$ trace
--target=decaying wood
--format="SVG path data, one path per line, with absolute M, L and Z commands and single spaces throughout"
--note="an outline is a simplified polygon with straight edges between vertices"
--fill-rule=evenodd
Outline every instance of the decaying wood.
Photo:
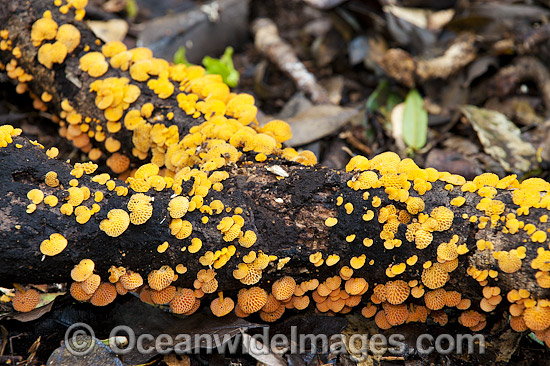
M 368 209 L 376 210 L 371 201 L 363 201 L 363 191 L 354 191 L 346 187 L 346 182 L 354 175 L 320 167 L 309 168 L 281 160 L 264 164 L 243 161 L 235 167 L 228 168 L 231 177 L 224 182 L 224 190 L 213 194 L 212 199 L 222 199 L 226 206 L 243 208 L 246 219 L 244 230 L 253 230 L 258 233 L 258 241 L 250 250 L 237 245 L 237 255 L 217 273 L 225 289 L 236 289 L 243 286 L 231 276 L 241 258 L 252 249 L 291 260 L 280 271 L 276 270 L 276 261 L 267 269 L 261 283 L 266 284 L 284 274 L 305 280 L 312 277 L 323 278 L 333 275 L 354 256 L 367 255 L 366 266 L 355 271 L 355 275 L 367 278 L 371 284 L 387 281 L 386 269 L 390 264 L 402 262 L 413 255 L 418 255 L 419 261 L 399 277 L 405 280 L 419 279 L 423 263 L 436 257 L 436 244 L 420 251 L 404 238 L 405 224 L 396 237 L 403 240 L 402 247 L 386 250 L 378 235 L 384 226 L 375 219 L 365 223 L 361 216 Z M 26 193 L 34 188 L 42 189 L 47 194 L 54 194 L 62 201 L 67 195 L 66 189 L 47 187 L 42 181 L 48 171 L 56 171 L 62 184 L 66 188 L 70 179 L 70 165 L 55 159 L 48 159 L 43 150 L 18 136 L 8 147 L 0 149 L 0 166 L 6 167 L 0 177 L 0 206 L 2 254 L 0 258 L 0 284 L 7 285 L 13 282 L 32 283 L 70 282 L 70 270 L 82 258 L 91 258 L 96 264 L 97 272 L 104 275 L 111 265 L 122 265 L 145 274 L 165 264 L 173 266 L 182 263 L 188 267 L 188 274 L 194 274 L 202 267 L 198 261 L 199 255 L 182 252 L 181 248 L 190 244 L 190 239 L 178 240 L 169 233 L 170 216 L 166 209 L 170 192 L 148 192 L 155 198 L 153 215 L 144 225 L 132 226 L 120 237 L 112 238 L 99 229 L 99 223 L 113 207 L 125 209 L 129 197 L 118 197 L 114 192 L 84 176 L 80 181 L 82 186 L 90 187 L 91 192 L 102 191 L 105 196 L 101 210 L 83 225 L 76 223 L 75 217 L 62 215 L 59 210 L 40 204 L 35 212 L 28 214 Z M 466 204 L 459 208 L 447 205 L 451 199 L 462 194 L 458 188 L 454 193 L 443 189 L 444 182 L 436 182 L 433 189 L 424 195 L 427 212 L 442 204 L 453 209 L 455 216 L 453 227 L 450 231 L 434 233 L 434 243 L 448 242 L 455 233 L 471 251 L 460 257 L 459 268 L 452 273 L 448 288 L 456 288 L 475 299 L 480 297 L 477 282 L 465 274 L 470 264 L 480 268 L 497 268 L 490 251 L 477 251 L 475 241 L 482 239 L 493 242 L 496 250 L 512 250 L 524 239 L 530 240 L 527 234 L 505 235 L 497 229 L 478 229 L 477 225 L 461 218 L 462 214 L 474 215 L 480 213 L 475 207 L 481 197 L 466 192 Z M 184 216 L 193 224 L 193 236 L 203 239 L 203 252 L 227 246 L 216 226 L 224 214 L 214 215 L 206 225 L 201 223 L 202 213 L 195 211 Z M 542 297 L 548 294 L 536 285 L 533 268 L 526 264 L 518 273 L 498 275 L 498 286 L 505 291 L 515 288 L 525 288 Z M 59 255 L 43 258 L 39 248 L 41 242 L 55 232 L 62 233 L 69 241 L 68 247 Z M 340 255 L 341 262 L 335 267 L 316 266 L 309 262 L 309 255 L 318 252 Z M 381 208 L 387 204 L 404 205 L 388 200 L 382 188 L 369 190 L 371 196 L 382 198 Z M 506 203 L 509 213 L 514 209 L 510 191 L 501 191 L 496 198 Z M 334 204 L 338 196 L 353 204 L 354 212 L 348 215 L 344 207 Z M 544 210 L 532 210 L 525 223 L 537 223 Z M 267 169 L 277 165 L 290 176 L 282 179 Z M 190 285 L 194 279 L 193 275 L 184 275 L 178 280 L 180 285 Z M 324 223 L 327 217 L 338 217 L 338 224 L 330 229 Z M 167 240 L 171 246 L 165 253 L 159 254 L 156 247 Z M 365 248 L 361 243 L 366 236 L 375 241 L 371 248 Z M 536 252 L 529 249 L 525 262 L 529 264 Z M 351 244 L 345 241 L 350 233 L 357 236 Z

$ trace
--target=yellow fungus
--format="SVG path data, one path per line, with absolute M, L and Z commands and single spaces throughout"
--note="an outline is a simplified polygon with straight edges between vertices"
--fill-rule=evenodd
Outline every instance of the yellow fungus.
M 325 224 L 327 227 L 331 227 L 336 225 L 338 221 L 338 220 L 339 219 L 335 218 L 330 217 L 332 218 L 328 218 L 325 220 Z

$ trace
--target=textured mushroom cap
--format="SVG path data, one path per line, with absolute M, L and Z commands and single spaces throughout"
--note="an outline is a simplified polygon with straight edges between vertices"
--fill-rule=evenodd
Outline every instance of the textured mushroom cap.
M 196 298 L 194 303 L 192 307 L 189 311 L 183 313 L 182 315 L 186 315 L 186 316 L 190 315 L 194 313 L 199 309 L 201 302 L 202 301 L 198 298 Z
M 454 307 L 458 305 L 462 299 L 460 293 L 456 291 L 447 291 L 445 294 L 445 305 L 449 307 Z
M 423 229 L 419 229 L 414 232 L 414 239 L 416 246 L 417 249 L 424 249 L 430 245 L 433 240 L 433 236 L 432 233 Z
M 383 330 L 386 330 L 391 328 L 391 324 L 388 321 L 385 314 L 384 310 L 381 310 L 377 312 L 375 318 L 375 322 L 378 327 Z
M 130 270 L 126 271 L 121 277 L 120 275 L 119 283 L 127 290 L 131 291 L 136 289 L 142 285 L 143 285 L 143 280 L 142 276 L 138 273 Z
M 426 322 L 428 314 L 428 309 L 424 306 L 414 304 L 410 304 L 409 316 L 407 320 L 407 323 L 412 322 Z
M 357 295 L 361 293 L 367 289 L 364 288 L 368 289 L 368 285 L 367 281 L 363 278 L 352 278 L 348 280 L 347 280 L 345 284 L 345 291 L 350 295 Z
M 202 283 L 208 282 L 214 279 L 216 275 L 216 272 L 212 269 L 201 269 L 197 274 L 197 280 L 200 282 L 204 282 Z
M 71 274 L 71 278 L 75 281 L 80 282 L 84 281 L 89 277 L 91 276 L 95 267 L 95 263 L 90 259 L 83 259 L 72 269 Z
M 178 314 L 182 314 L 187 312 L 191 310 L 195 303 L 196 298 L 192 289 L 186 288 L 178 288 L 174 297 L 170 302 L 170 307 L 173 313 Z
M 326 280 L 324 283 L 330 291 L 333 291 L 340 288 L 340 287 L 342 280 L 339 276 L 334 276 L 326 279 Z
M 385 285 L 381 284 L 377 284 L 373 290 L 373 296 L 379 301 L 376 303 L 382 303 L 380 302 L 386 301 L 386 289 Z
M 174 276 L 174 271 L 168 266 L 162 266 L 159 270 L 155 270 L 151 272 L 148 276 L 148 283 L 151 289 L 159 291 L 165 288 L 170 285 L 173 280 Z
M 403 303 L 408 297 L 410 293 L 410 288 L 406 282 L 401 280 L 397 280 L 395 281 L 390 281 L 385 284 L 385 297 L 387 301 L 391 304 L 395 305 Z
M 12 298 L 12 303 L 15 310 L 21 312 L 28 312 L 36 308 L 40 300 L 39 292 L 33 289 L 30 289 L 24 292 L 17 290 L 13 299 Z
M 174 297 L 176 293 L 176 287 L 174 286 L 169 286 L 159 291 L 153 290 L 152 290 L 151 294 L 151 298 L 154 303 L 159 305 L 163 305 L 169 303 Z
M 388 303 L 383 303 L 383 307 L 385 314 L 386 319 L 390 325 L 394 326 L 402 324 L 407 320 L 409 314 L 408 309 L 406 304 L 393 305 Z
M 438 224 L 437 229 L 439 231 L 444 231 L 450 229 L 452 225 L 454 217 L 454 213 L 448 208 L 443 206 L 440 206 L 433 209 L 430 216 L 436 219 Z
M 456 307 L 458 308 L 456 309 L 464 310 L 468 309 L 471 305 L 471 300 L 469 299 L 462 299 Z
M 101 282 L 101 280 L 100 276 L 96 274 L 93 274 L 80 284 L 83 291 L 87 294 L 92 295 L 98 288 Z
M 369 318 L 373 317 L 376 313 L 377 311 L 377 307 L 371 303 L 368 303 L 367 306 L 363 307 L 361 311 L 361 313 L 365 318 Z
M 121 154 L 117 152 L 113 154 L 108 158 L 106 162 L 108 167 L 116 174 L 120 174 L 126 171 L 129 167 L 130 163 L 130 158 L 125 155 Z
M 78 301 L 85 301 L 89 300 L 92 296 L 92 294 L 88 294 L 82 289 L 81 282 L 73 282 L 71 285 L 70 289 L 70 293 L 73 298 Z
M 57 178 L 57 173 L 53 171 L 49 171 L 45 176 L 45 183 L 50 187 L 57 187 L 59 184 L 60 183 L 58 179 Z
M 249 248 L 253 245 L 254 245 L 257 240 L 257 236 L 255 232 L 250 230 L 248 230 L 239 238 L 238 242 L 242 247 Z
M 50 237 L 42 242 L 40 246 L 40 250 L 42 254 L 50 256 L 54 256 L 62 252 L 66 247 L 68 242 L 61 234 L 57 233 L 52 233 Z
M 310 300 L 309 296 L 305 295 L 303 296 L 297 296 L 293 297 L 293 306 L 298 310 L 302 310 L 306 309 L 309 305 L 310 304 Z
M 281 302 L 275 298 L 274 294 L 269 294 L 265 304 L 262 308 L 261 310 L 267 313 L 274 312 L 281 304 Z
M 224 316 L 231 312 L 234 309 L 235 305 L 234 301 L 231 298 L 227 297 L 223 297 L 225 298 L 218 297 L 211 302 L 210 307 L 210 308 L 212 312 L 215 316 L 220 317 Z
M 151 294 L 153 290 L 150 289 L 148 285 L 144 285 L 139 291 L 139 296 L 141 301 L 149 304 L 154 305 L 154 304 L 151 298 Z
M 473 310 L 467 310 L 461 314 L 458 320 L 460 324 L 466 327 L 471 328 L 475 327 L 476 326 L 481 322 L 483 321 L 485 317 L 481 314 Z
M 439 263 L 436 263 L 429 268 L 424 269 L 421 276 L 423 284 L 427 287 L 431 289 L 435 289 L 444 286 L 447 281 L 448 281 L 449 277 L 448 272 L 444 271 Z
M 100 229 L 105 232 L 108 236 L 117 237 L 121 235 L 128 227 L 130 222 L 130 218 L 129 214 L 125 211 L 121 209 L 111 209 L 107 215 L 107 219 L 102 220 L 100 224 Z
M 264 321 L 269 322 L 273 322 L 281 318 L 285 311 L 285 306 L 281 304 L 274 312 L 269 312 L 260 311 L 260 318 Z
M 178 196 L 169 201 L 168 210 L 172 218 L 180 218 L 184 216 L 187 212 L 189 207 L 189 201 L 187 197 L 182 196 Z
M 518 271 L 521 267 L 522 263 L 521 259 L 516 255 L 512 254 L 508 252 L 500 252 L 498 256 L 498 265 L 501 270 L 506 273 L 514 273 Z
M 438 246 L 437 250 L 437 254 L 438 258 L 440 258 L 446 261 L 450 261 L 455 259 L 458 257 L 457 246 L 457 245 L 451 242 L 447 243 L 443 243 Z
M 415 215 L 423 211 L 425 207 L 425 203 L 423 199 L 419 197 L 409 197 L 406 202 L 407 206 L 407 210 L 410 214 Z
M 424 296 L 424 300 L 427 308 L 431 309 L 432 310 L 438 310 L 442 309 L 445 305 L 446 296 L 446 292 L 445 290 L 440 288 L 435 290 L 426 292 Z
M 116 290 L 119 295 L 125 295 L 129 292 L 128 291 L 120 282 L 116 282 L 114 285 Z
M 528 328 L 523 317 L 524 316 L 511 316 L 510 321 L 510 326 L 514 331 L 518 332 L 522 332 L 527 330 Z
M 103 282 L 94 293 L 89 302 L 96 306 L 105 306 L 109 304 L 115 300 L 117 293 L 115 286 L 112 284 L 107 282 Z
M 205 293 L 211 293 L 215 292 L 218 288 L 218 283 L 217 279 L 214 278 L 209 281 L 203 283 L 200 289 Z
M 523 318 L 528 328 L 534 331 L 537 330 L 543 330 L 550 327 L 550 307 L 544 307 L 538 304 L 532 307 L 526 308 L 523 314 Z
M 296 285 L 295 281 L 291 276 L 286 276 L 279 279 L 273 283 L 272 288 L 272 292 L 274 297 L 278 300 L 285 300 L 289 298 L 293 295 Z
M 119 267 L 111 266 L 108 271 L 110 273 L 109 280 L 112 284 L 120 280 L 119 279 L 122 275 L 126 274 L 126 269 L 123 267 Z
M 244 318 L 250 315 L 251 314 L 246 313 L 240 308 L 238 304 L 235 307 L 234 311 L 236 316 L 240 318 Z
M 259 287 L 253 287 L 249 289 L 243 289 L 239 291 L 238 298 L 238 304 L 240 309 L 244 312 L 250 314 L 258 311 L 266 304 L 268 296 L 266 291 Z
M 436 311 L 432 311 L 430 314 L 434 322 L 442 326 L 446 325 L 448 321 L 448 317 L 446 313 L 444 311 L 440 310 Z
M 145 223 L 152 215 L 153 211 L 153 207 L 151 203 L 152 197 L 145 195 L 142 193 L 138 193 L 131 196 L 127 206 L 129 211 L 131 212 L 129 216 L 130 218 L 130 222 L 135 225 L 140 225 Z
M 441 268 L 441 269 L 448 273 L 452 272 L 453 271 L 457 268 L 458 268 L 458 258 L 455 258 L 455 259 L 441 263 L 440 262 Z

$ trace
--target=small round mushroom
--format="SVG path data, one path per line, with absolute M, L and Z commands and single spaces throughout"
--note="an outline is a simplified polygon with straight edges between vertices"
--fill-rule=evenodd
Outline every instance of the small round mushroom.
M 15 310 L 21 312 L 28 312 L 35 309 L 38 304 L 40 300 L 40 296 L 38 292 L 34 289 L 28 289 L 30 290 L 23 291 L 17 290 L 13 299 L 12 298 L 12 303 Z
M 225 316 L 233 310 L 235 305 L 233 300 L 228 297 L 223 298 L 223 292 L 219 292 L 218 295 L 219 297 L 213 300 L 210 305 L 210 309 L 215 316 L 220 317 Z
M 117 293 L 116 289 L 114 285 L 108 282 L 103 282 L 94 293 L 90 299 L 90 303 L 91 303 L 95 306 L 105 306 L 111 303 L 116 299 Z

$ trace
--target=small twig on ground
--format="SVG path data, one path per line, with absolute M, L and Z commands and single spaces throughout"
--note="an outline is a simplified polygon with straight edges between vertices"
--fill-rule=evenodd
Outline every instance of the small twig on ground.
M 318 84 L 314 75 L 308 71 L 304 65 L 297 57 L 291 46 L 280 37 L 278 33 L 277 27 L 273 21 L 265 18 L 259 18 L 254 21 L 252 27 L 255 37 L 255 45 L 258 50 L 265 54 L 268 58 L 293 79 L 299 89 L 305 92 L 315 104 L 329 103 L 329 99 L 326 90 Z

